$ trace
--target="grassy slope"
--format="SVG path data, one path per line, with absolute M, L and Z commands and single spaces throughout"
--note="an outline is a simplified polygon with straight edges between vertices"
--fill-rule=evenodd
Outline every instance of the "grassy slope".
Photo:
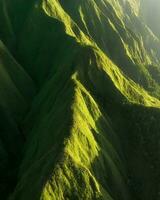
M 61 53 L 65 49 L 60 49 L 61 60 L 63 60 L 63 64 L 59 60 L 59 56 L 54 57 L 54 62 L 60 67 L 60 71 L 53 68 L 57 67 L 52 63 L 53 69 L 49 72 L 53 74 L 49 80 L 36 98 L 31 111 L 25 123 L 26 128 L 26 132 L 30 132 L 26 146 L 25 155 L 21 166 L 20 175 L 20 180 L 12 198 L 15 199 L 76 199 L 130 199 L 129 195 L 130 191 L 128 183 L 126 166 L 131 166 L 128 164 L 129 158 L 125 161 L 118 139 L 111 127 L 109 120 L 104 111 L 100 111 L 103 107 L 107 106 L 107 102 L 113 101 L 118 111 L 117 104 L 131 102 L 148 106 L 159 107 L 159 101 L 149 95 L 146 91 L 124 75 L 120 69 L 98 48 L 92 40 L 88 40 L 88 36 L 85 36 L 56 0 L 53 5 L 51 0 L 49 4 L 44 2 L 43 7 L 48 15 L 53 18 L 47 18 L 41 9 L 42 14 L 37 16 L 34 9 L 31 18 L 38 22 L 41 16 L 41 23 L 45 17 L 45 22 L 52 21 L 57 24 L 56 29 L 52 31 L 53 39 L 58 37 L 58 41 L 66 41 L 68 49 L 74 49 L 75 54 L 69 52 Z M 69 37 L 73 36 L 82 46 Z M 132 179 L 133 183 L 137 181 L 136 175 Z M 86 43 L 93 47 L 83 47 Z M 64 35 L 65 30 L 71 36 Z M 35 182 L 34 186 L 31 187 L 30 182 Z M 63 29 L 61 23 L 56 20 L 62 21 L 64 25 Z M 27 45 L 22 44 L 23 49 Z M 118 126 L 118 122 L 115 122 L 115 126 Z M 45 30 L 41 34 L 46 34 Z M 33 38 L 31 35 L 29 41 Z M 103 84 L 106 87 L 104 91 Z M 34 33 L 36 36 L 36 28 Z M 96 102 L 93 98 L 97 99 Z
M 32 81 L 26 73 L 10 54 L 7 49 L 1 41 L 0 43 L 0 142 L 1 146 L 0 151 L 0 178 L 1 176 L 0 190 L 1 196 L 3 199 L 7 192 L 8 194 L 12 191 L 15 184 L 15 180 L 17 176 L 17 170 L 19 159 L 21 154 L 20 151 L 22 147 L 23 143 L 23 137 L 19 129 L 18 124 L 23 120 L 24 114 L 28 108 L 34 93 L 34 85 Z M 28 85 L 31 88 L 28 91 Z
M 93 39 L 102 50 L 122 69 L 124 73 L 135 81 L 142 85 L 146 89 L 155 94 L 159 95 L 159 86 L 152 77 L 146 66 L 150 65 L 150 68 L 152 68 L 153 60 L 155 61 L 155 56 L 153 57 L 151 53 L 149 48 L 145 47 L 149 44 L 150 49 L 153 44 L 153 53 L 157 48 L 155 44 L 155 39 L 152 35 L 146 39 L 145 38 L 146 35 L 150 35 L 149 31 L 143 30 L 138 34 L 134 32 L 137 27 L 141 30 L 144 25 L 142 25 L 136 15 L 129 10 L 129 15 L 124 15 L 130 21 L 127 25 L 131 25 L 127 27 L 125 21 L 124 16 L 122 13 L 126 11 L 125 6 L 120 6 L 119 1 L 85 1 L 81 0 L 76 3 L 72 3 L 72 1 L 60 1 L 63 7 L 86 34 L 93 38 Z M 132 31 L 127 28 L 132 25 Z M 92 16 L 95 20 L 89 20 Z M 159 46 L 159 40 L 156 45 Z M 88 6 L 90 9 L 88 13 Z M 132 24 L 135 23 L 135 26 Z M 101 35 L 101 37 L 98 36 Z
M 66 82 L 63 77 L 62 84 L 60 81 L 64 75 L 59 73 L 49 81 L 42 91 L 40 95 L 35 101 L 35 105 L 28 119 L 30 125 L 30 119 L 34 119 L 37 112 L 41 106 L 41 111 L 35 121 L 34 126 L 30 128 L 31 132 L 28 141 L 25 158 L 21 167 L 20 180 L 15 193 L 14 199 L 39 199 L 41 195 L 41 199 L 97 199 L 106 198 L 111 199 L 116 196 L 122 199 L 127 199 L 128 194 L 125 182 L 125 170 L 119 155 L 117 153 L 113 145 L 115 143 L 120 155 L 121 150 L 118 148 L 117 139 L 107 120 L 103 116 L 96 103 L 91 96 L 81 84 L 78 80 L 78 75 L 73 75 L 71 79 Z M 34 186 L 30 187 L 30 182 L 35 182 Z M 48 100 L 48 93 L 52 94 Z M 62 93 L 65 100 L 65 102 L 61 97 Z M 65 81 L 65 88 L 63 85 L 63 81 Z M 54 83 L 58 84 L 53 88 Z M 111 187 L 111 182 L 114 186 L 114 188 Z M 41 178 L 39 177 L 39 173 L 41 174 Z M 108 178 L 108 182 L 104 181 Z M 108 133 L 104 134 L 106 130 Z M 113 175 L 109 176 L 111 172 Z
M 12 21 L 14 31 L 18 31 L 17 49 L 16 56 L 37 84 L 39 91 L 33 102 L 32 107 L 23 124 L 23 131 L 27 139 L 24 149 L 23 156 L 19 171 L 18 183 L 13 194 L 9 198 L 16 200 L 41 199 L 46 200 L 51 199 L 60 200 L 85 199 L 91 200 L 95 199 L 114 200 L 143 199 L 147 200 L 158 199 L 158 184 L 159 168 L 158 130 L 160 101 L 149 94 L 143 88 L 147 89 L 150 85 L 136 79 L 136 75 L 140 73 L 148 82 L 154 79 L 149 74 L 145 65 L 151 64 L 153 58 L 147 51 L 140 40 L 126 27 L 122 18 L 122 9 L 116 1 L 81 1 L 75 2 L 69 1 L 45 0 L 40 3 L 36 3 L 28 10 L 27 19 L 21 28 L 17 28 Z M 18 88 L 25 100 L 30 94 L 22 92 L 34 87 L 25 83 L 26 88 Z M 18 87 L 24 79 L 20 80 L 12 78 Z M 12 75 L 20 72 L 14 72 L 20 67 L 16 66 Z M 156 94 L 159 89 L 152 88 Z M 13 100 L 11 106 L 7 105 L 12 111 Z M 141 167 L 146 165 L 146 171 Z M 5 64 L 5 70 L 9 69 Z M 18 101 L 18 108 L 21 109 Z M 5 152 L 2 151 L 5 159 Z

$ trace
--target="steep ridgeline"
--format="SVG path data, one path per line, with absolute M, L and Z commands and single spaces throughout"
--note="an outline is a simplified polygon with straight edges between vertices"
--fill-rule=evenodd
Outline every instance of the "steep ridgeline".
M 0 195 L 2 199 L 17 200 L 150 200 L 159 200 L 160 188 L 160 143 L 160 99 L 160 41 L 151 26 L 147 26 L 140 16 L 141 6 L 138 0 L 46 0 L 33 0 L 27 1 L 23 0 L 0 0 L 0 37 L 1 41 L 0 46 L 0 115 L 1 119 L 0 134 Z

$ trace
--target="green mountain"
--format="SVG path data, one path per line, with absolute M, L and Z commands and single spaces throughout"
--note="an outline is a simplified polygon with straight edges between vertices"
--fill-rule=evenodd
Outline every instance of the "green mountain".
M 159 200 L 160 192 L 160 137 L 159 133 L 160 127 L 160 36 L 158 23 L 160 7 L 157 0 L 154 4 L 154 16 L 150 11 L 150 1 L 129 0 L 5 0 L 0 0 L 0 120 L 0 197 L 4 200 Z

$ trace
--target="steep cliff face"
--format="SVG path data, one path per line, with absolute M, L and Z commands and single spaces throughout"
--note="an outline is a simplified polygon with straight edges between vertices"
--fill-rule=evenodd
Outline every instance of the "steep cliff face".
M 125 1 L 121 0 L 52 0 L 22 1 L 0 0 L 0 39 L 0 75 L 0 115 L 1 119 L 0 134 L 0 194 L 2 199 L 21 200 L 95 200 L 145 200 L 159 200 L 160 187 L 159 183 L 160 147 L 159 143 L 160 137 L 159 133 L 160 125 L 160 66 L 160 41 L 151 26 L 147 25 L 141 17 L 141 6 L 140 1 L 132 0 Z

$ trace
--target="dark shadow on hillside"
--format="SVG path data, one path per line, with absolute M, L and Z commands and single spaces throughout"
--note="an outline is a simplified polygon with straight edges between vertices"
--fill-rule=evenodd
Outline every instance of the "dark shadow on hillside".
M 79 68 L 79 73 L 80 79 L 89 91 L 96 101 L 100 108 L 102 112 L 104 117 L 108 120 L 112 129 L 112 132 L 107 127 L 102 129 L 104 133 L 106 130 L 106 136 L 113 145 L 114 148 L 118 153 L 124 165 L 126 174 L 126 178 L 125 178 L 127 186 L 133 200 L 152 200 L 150 199 L 159 200 L 160 186 L 159 184 L 160 180 L 160 172 L 159 168 L 160 162 L 160 134 L 159 136 L 160 128 L 160 109 L 148 107 L 132 104 L 127 103 L 127 101 L 119 91 L 115 87 L 113 83 L 110 78 L 105 75 L 102 70 L 98 69 L 94 60 L 94 56 L 92 50 L 88 50 L 88 54 L 86 53 L 88 56 L 88 59 L 84 60 L 82 65 L 87 67 L 83 71 Z M 96 126 L 102 126 L 103 119 L 99 119 Z M 100 162 L 99 158 L 93 164 L 98 166 Z M 119 200 L 120 196 L 116 196 L 116 192 L 111 191 L 115 195 L 115 199 Z M 92 66 L 89 65 L 89 60 L 92 59 Z M 98 135 L 95 141 L 99 141 Z M 104 187 L 106 187 L 105 181 L 103 181 Z M 102 179 L 100 177 L 99 182 L 101 183 Z M 99 157 L 104 155 L 100 153 Z M 114 134 L 110 135 L 110 132 Z
M 17 44 L 16 51 L 16 58 L 30 75 L 36 83 L 40 89 L 48 78 L 53 76 L 60 67 L 65 65 L 69 61 L 70 57 L 74 55 L 76 51 L 78 46 L 76 43 L 75 39 L 70 36 L 66 35 L 64 24 L 54 18 L 47 16 L 42 8 L 37 7 L 33 9 L 28 18 L 26 22 L 25 27 L 21 33 L 20 37 Z
M 60 79 L 56 79 L 53 86 L 53 92 L 51 87 L 50 89 L 52 94 L 58 89 L 55 100 L 57 103 L 57 94 L 63 91 L 65 93 L 67 89 L 67 84 L 75 68 L 76 56 L 80 48 L 72 37 L 68 36 L 65 32 L 65 27 L 61 22 L 46 15 L 43 11 L 38 8 L 33 8 L 35 9 L 28 18 L 28 22 L 26 21 L 26 26 L 21 33 L 20 42 L 15 46 L 16 57 L 23 67 L 30 75 L 37 84 L 40 89 L 46 82 L 56 76 L 62 75 Z M 21 177 L 20 171 L 22 159 L 21 155 L 26 149 L 24 143 L 22 134 L 18 132 L 26 132 L 24 137 L 28 138 L 29 133 L 34 125 L 34 121 L 38 115 L 30 119 L 31 124 L 29 124 L 27 128 L 24 124 L 14 124 L 14 129 L 9 123 L 7 117 L 4 117 L 3 112 L 0 115 L 2 125 L 0 129 L 0 143 L 2 143 L 2 148 L 0 151 L 2 152 L 2 165 L 0 165 L 5 170 L 6 174 L 2 172 L 0 182 L 0 188 L 2 185 L 2 193 L 10 195 L 10 194 L 19 181 Z M 34 194 L 36 194 L 35 199 L 40 199 L 41 193 L 44 185 L 46 181 L 51 174 L 55 164 L 63 147 L 64 138 L 68 135 L 72 120 L 68 116 L 68 121 L 61 126 L 61 119 L 53 121 L 52 124 L 60 127 L 61 131 L 63 131 L 63 127 L 67 125 L 67 129 L 64 135 L 63 134 L 55 135 L 53 141 L 52 147 L 47 152 L 43 152 L 41 157 L 33 167 L 38 176 L 37 183 Z M 19 151 L 14 155 L 8 155 L 3 145 L 6 145 L 8 150 L 15 145 L 15 150 L 13 147 L 13 151 Z M 26 188 L 30 188 L 34 174 L 32 174 L 26 184 Z M 70 101 L 65 112 L 70 116 L 71 108 L 71 101 Z M 35 155 L 40 147 L 37 141 L 35 147 L 35 152 L 31 152 Z M 16 200 L 21 199 L 21 190 L 15 198 Z M 44 174 L 43 164 L 48 162 L 49 168 L 45 164 L 46 170 Z M 34 157 L 30 161 L 30 166 L 24 170 L 28 170 L 34 161 Z M 32 191 L 29 192 L 30 197 L 24 197 L 28 200 L 32 196 Z M 68 100 L 61 98 L 62 104 Z M 50 160 L 49 157 L 53 157 L 53 153 L 56 156 Z M 18 144 L 22 136 L 22 143 Z M 44 143 L 44 137 L 40 142 Z M 72 91 L 69 98 L 72 98 Z M 43 167 L 39 169 L 39 164 Z M 39 179 L 39 174 L 43 175 Z M 36 22 L 32 23 L 33 18 Z M 58 84 L 60 82 L 60 87 L 58 88 Z M 21 127 L 19 131 L 17 126 Z M 37 111 L 41 110 L 40 106 Z M 30 112 L 27 110 L 26 115 Z M 63 96 L 62 92 L 60 96 Z M 18 175 L 18 181 L 16 180 Z M 12 133 L 14 133 L 12 138 Z M 16 135 L 20 134 L 20 136 Z M 19 157 L 15 158 L 15 156 Z
M 13 192 L 15 185 L 17 181 L 18 168 L 20 163 L 21 157 L 21 151 L 24 143 L 24 139 L 17 126 L 17 124 L 13 119 L 13 118 L 10 113 L 7 112 L 6 109 L 1 106 L 0 107 L 0 191 L 1 197 L 3 200 L 7 199 L 9 195 Z
M 160 180 L 160 172 L 159 168 L 160 164 L 160 137 L 159 133 L 160 129 L 160 110 L 156 108 L 147 108 L 142 106 L 134 105 L 118 105 L 116 106 L 111 104 L 106 106 L 107 113 L 108 113 L 112 122 L 112 125 L 119 139 L 124 155 L 126 161 L 125 163 L 128 174 L 128 184 L 133 195 L 133 199 L 142 200 L 152 200 L 150 199 L 159 200 L 160 186 L 159 184 Z

